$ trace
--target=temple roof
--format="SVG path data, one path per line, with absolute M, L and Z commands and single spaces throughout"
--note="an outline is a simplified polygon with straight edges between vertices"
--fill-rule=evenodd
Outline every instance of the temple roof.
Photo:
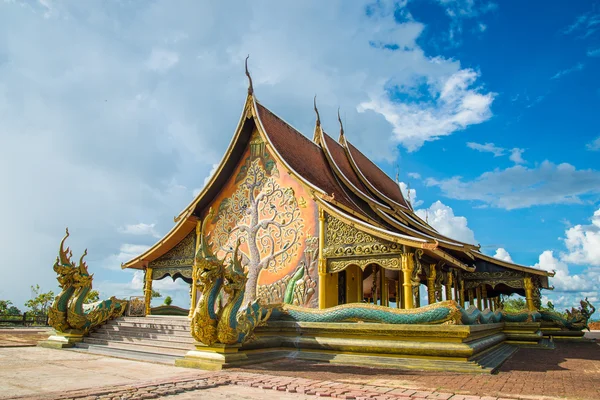
M 478 252 L 479 247 L 443 236 L 415 214 L 409 202 L 404 199 L 398 184 L 388 176 L 345 138 L 344 134 L 340 134 L 340 144 L 334 140 L 322 130 L 319 119 L 315 131 L 315 141 L 310 140 L 296 129 L 256 100 L 253 93 L 249 93 L 237 128 L 230 144 L 218 168 L 205 187 L 175 219 L 176 224 L 167 235 L 144 253 L 122 265 L 123 268 L 141 269 L 167 252 L 192 230 L 204 211 L 211 203 L 232 174 L 249 143 L 252 133 L 256 129 L 263 135 L 268 147 L 291 174 L 308 187 L 321 207 L 369 231 L 374 235 L 406 245 L 422 249 L 433 258 L 458 268 L 474 271 L 477 259 L 503 267 L 539 275 L 552 276 L 548 272 L 495 259 Z

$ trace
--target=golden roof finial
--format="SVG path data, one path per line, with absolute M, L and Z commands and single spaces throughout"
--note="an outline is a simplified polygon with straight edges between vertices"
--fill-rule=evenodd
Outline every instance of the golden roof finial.
M 316 96 L 315 94 L 313 103 L 314 105 L 314 110 L 316 114 L 317 118 L 316 121 L 316 125 L 319 126 L 321 125 L 320 116 L 317 108 L 316 101 Z
M 245 73 L 248 78 L 249 81 L 248 92 L 249 95 L 253 95 L 253 86 L 252 79 L 248 70 L 248 63 L 249 53 L 245 60 Z
M 340 126 L 340 135 L 338 141 L 341 142 L 345 139 L 344 134 L 344 130 L 340 115 L 340 109 L 338 106 L 338 119 Z

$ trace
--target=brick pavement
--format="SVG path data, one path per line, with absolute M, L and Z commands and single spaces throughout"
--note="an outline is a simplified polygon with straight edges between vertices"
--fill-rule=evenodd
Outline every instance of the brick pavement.
M 291 377 L 302 377 L 310 379 L 319 379 L 343 383 L 351 383 L 387 387 L 398 387 L 431 392 L 456 393 L 452 400 L 459 400 L 458 395 L 473 396 L 484 396 L 518 398 L 561 398 L 595 400 L 600 399 L 600 346 L 593 343 L 556 343 L 556 350 L 522 348 L 502 366 L 499 373 L 494 375 L 484 374 L 480 375 L 443 372 L 402 371 L 386 369 L 344 366 L 288 359 L 246 367 L 233 371 L 243 371 Z

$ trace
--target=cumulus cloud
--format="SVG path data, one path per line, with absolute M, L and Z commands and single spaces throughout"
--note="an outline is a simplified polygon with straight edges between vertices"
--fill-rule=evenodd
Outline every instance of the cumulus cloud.
M 497 146 L 493 143 L 489 143 L 481 144 L 473 142 L 467 142 L 467 147 L 482 152 L 488 152 L 492 153 L 496 157 L 504 155 L 506 149 Z
M 497 146 L 493 143 L 488 143 L 482 144 L 474 142 L 467 142 L 467 147 L 480 152 L 487 152 L 491 153 L 496 157 L 502 156 L 509 152 L 509 159 L 516 164 L 521 164 L 526 162 L 522 157 L 522 155 L 525 149 L 517 148 L 513 148 L 509 150 L 505 148 Z
M 406 103 L 399 103 L 391 100 L 387 92 L 381 91 L 371 93 L 369 101 L 361 102 L 356 109 L 360 112 L 372 111 L 383 116 L 393 127 L 394 139 L 410 152 L 417 150 L 426 142 L 435 140 L 466 128 L 470 125 L 482 123 L 492 117 L 491 106 L 496 93 L 485 93 L 480 87 L 473 87 L 480 74 L 472 69 L 463 69 L 449 76 L 427 82 L 434 98 L 429 101 Z M 439 60 L 432 60 L 433 64 Z
M 399 186 L 402 193 L 405 199 L 406 199 L 410 202 L 413 207 L 417 207 L 424 203 L 423 202 L 423 201 L 417 199 L 416 189 L 409 189 L 408 185 L 407 184 L 403 182 L 399 182 Z
M 600 151 L 600 136 L 599 136 L 591 142 L 587 144 L 586 145 L 586 149 L 590 151 Z
M 493 256 L 495 258 L 505 261 L 509 262 L 513 262 L 513 261 L 509 253 L 503 248 L 498 248 Z
M 149 235 L 156 238 L 160 238 L 161 237 L 158 233 L 155 228 L 155 224 L 137 223 L 139 224 L 126 225 L 123 227 L 119 228 L 119 232 L 126 234 L 135 235 Z
M 596 13 L 589 12 L 578 16 L 575 21 L 563 30 L 562 33 L 566 35 L 572 34 L 576 34 L 583 38 L 586 38 L 590 36 L 598 30 L 600 26 L 600 14 Z
M 468 226 L 467 218 L 463 216 L 455 216 L 452 208 L 444 204 L 438 200 L 429 207 L 430 208 L 416 210 L 415 212 L 421 219 L 425 220 L 440 233 L 448 237 L 464 242 L 473 244 L 476 243 L 474 233 Z
M 191 1 L 175 5 L 168 0 L 143 3 L 125 2 L 113 10 L 96 3 L 81 8 L 77 2 L 44 2 L 23 6 L 18 2 L 0 2 L 0 50 L 2 77 L 0 84 L 0 169 L 12 172 L 0 175 L 0 186 L 11 189 L 0 198 L 1 240 L 11 250 L 2 267 L 21 266 L 10 271 L 14 284 L 2 289 L 0 295 L 22 305 L 32 283 L 56 289 L 56 277 L 51 267 L 65 225 L 71 229 L 70 245 L 75 249 L 89 248 L 89 265 L 97 281 L 124 281 L 130 278 L 118 266 L 154 243 L 154 234 L 132 236 L 132 222 L 153 221 L 155 232 L 167 232 L 173 225 L 173 217 L 188 204 L 191 193 L 223 155 L 238 122 L 248 83 L 243 73 L 244 57 L 249 53 L 256 97 L 301 130 L 312 136 L 314 121 L 310 108 L 317 91 L 323 125 L 337 127 L 336 112 L 338 105 L 345 111 L 348 138 L 374 160 L 393 159 L 398 142 L 415 149 L 426 142 L 489 119 L 494 94 L 485 89 L 479 72 L 461 67 L 460 60 L 428 55 L 417 43 L 427 25 L 409 16 L 399 24 L 393 14 L 404 5 L 389 4 L 371 16 L 364 10 L 368 2 L 341 5 L 313 0 L 284 5 L 258 2 L 240 4 L 233 9 L 223 2 L 202 3 Z M 356 110 L 362 103 L 373 104 L 376 112 L 360 113 Z M 28 199 L 43 199 L 44 207 L 32 207 Z M 406 104 L 399 104 L 395 92 L 403 93 Z M 31 243 L 36 243 L 36 254 L 30 254 Z
M 568 251 L 560 256 L 563 260 L 574 264 L 585 265 L 600 266 L 600 208 L 593 213 L 590 225 L 576 225 L 566 230 L 564 241 Z
M 547 250 L 542 253 L 539 257 L 539 261 L 532 267 L 550 271 L 555 271 L 556 273 L 552 281 L 552 283 L 557 291 L 570 292 L 576 292 L 592 290 L 594 286 L 594 283 L 587 279 L 582 274 L 576 275 L 571 275 L 567 263 L 555 257 L 553 251 Z
M 594 48 L 596 49 L 592 49 L 588 50 L 586 54 L 590 57 L 599 57 L 600 55 L 600 48 Z
M 438 186 L 446 197 L 463 200 L 474 200 L 482 202 L 488 205 L 509 210 L 547 204 L 581 204 L 583 196 L 600 193 L 600 171 L 592 170 L 578 170 L 573 165 L 566 163 L 556 165 L 548 161 L 544 161 L 538 166 L 531 168 L 519 165 L 504 169 L 497 169 L 484 173 L 473 180 L 466 181 L 461 177 L 457 177 L 441 180 L 429 178 L 425 181 L 428 186 Z
M 418 179 L 419 180 L 421 179 L 421 175 L 419 173 L 415 172 L 409 172 L 407 175 L 410 177 L 414 179 Z

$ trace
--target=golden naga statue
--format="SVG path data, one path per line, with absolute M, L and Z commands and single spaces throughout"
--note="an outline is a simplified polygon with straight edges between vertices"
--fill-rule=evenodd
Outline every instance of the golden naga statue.
M 196 340 L 206 345 L 210 346 L 216 343 L 227 344 L 243 343 L 253 337 L 253 332 L 256 327 L 265 323 L 271 314 L 271 309 L 263 307 L 257 299 L 241 310 L 247 279 L 247 275 L 241 264 L 241 260 L 238 256 L 240 241 L 236 243 L 236 248 L 229 265 L 225 267 L 223 261 L 218 259 L 212 252 L 205 233 L 205 226 L 214 214 L 211 209 L 202 223 L 199 246 L 195 256 L 194 272 L 196 285 L 193 289 L 201 292 L 193 313 L 191 323 L 191 333 Z M 227 295 L 227 300 L 224 306 L 220 307 L 217 303 L 217 299 L 222 289 Z
M 48 312 L 49 324 L 59 333 L 78 333 L 85 334 L 94 327 L 102 324 L 111 319 L 119 317 L 124 313 L 128 301 L 113 298 L 93 304 L 90 308 L 84 310 L 83 304 L 88 293 L 92 288 L 93 275 L 89 274 L 84 258 L 87 254 L 87 248 L 81 258 L 78 265 L 71 261 L 72 253 L 69 248 L 64 249 L 64 244 L 69 234 L 67 227 L 66 234 L 60 244 L 59 254 L 53 267 L 54 271 L 58 274 L 57 279 L 62 290 L 55 299 Z

